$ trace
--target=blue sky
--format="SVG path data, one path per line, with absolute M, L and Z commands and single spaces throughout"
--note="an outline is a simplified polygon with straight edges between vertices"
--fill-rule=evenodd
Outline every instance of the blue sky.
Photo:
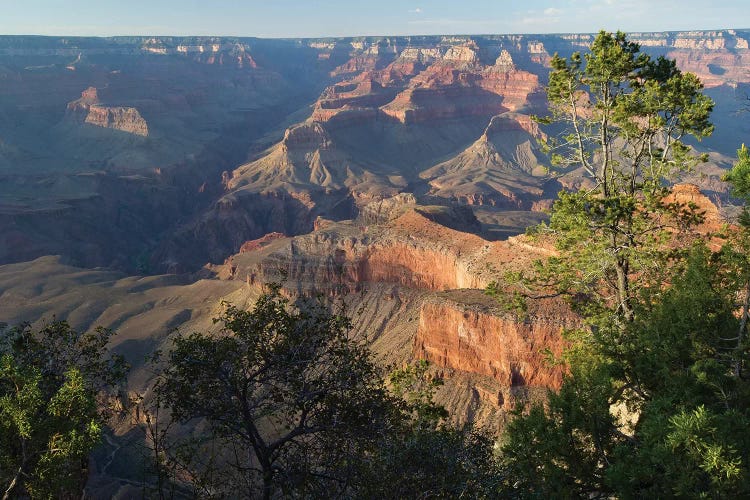
M 602 0 L 531 0 L 519 1 L 497 0 L 327 0 L 0 0 L 0 34 L 78 35 L 83 36 L 134 35 L 218 35 L 272 37 L 302 37 L 382 35 L 593 32 L 600 29 L 634 31 L 655 31 L 736 28 L 750 28 L 750 3 L 746 0 Z

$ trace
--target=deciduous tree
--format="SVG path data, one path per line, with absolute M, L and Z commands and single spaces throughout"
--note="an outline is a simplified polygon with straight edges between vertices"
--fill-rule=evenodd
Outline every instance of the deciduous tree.
M 268 498 L 277 493 L 332 496 L 348 491 L 360 457 L 382 437 L 396 409 L 366 346 L 350 337 L 350 320 L 342 314 L 333 314 L 320 303 L 309 303 L 294 309 L 275 286 L 269 292 L 261 296 L 252 310 L 246 312 L 230 305 L 218 320 L 223 329 L 217 334 L 194 333 L 177 337 L 166 359 L 166 367 L 157 386 L 157 392 L 176 420 L 185 423 L 203 420 L 207 426 L 198 434 L 198 447 L 214 464 L 194 462 L 192 472 L 205 483 L 205 494 Z
M 28 325 L 0 330 L 0 487 L 4 498 L 26 497 L 43 498 L 79 497 L 86 483 L 89 453 L 99 443 L 110 405 L 104 395 L 108 394 L 124 380 L 127 366 L 121 357 L 109 354 L 106 345 L 112 335 L 112 331 L 101 328 L 87 334 L 74 331 L 66 322 L 53 322 L 36 331 Z

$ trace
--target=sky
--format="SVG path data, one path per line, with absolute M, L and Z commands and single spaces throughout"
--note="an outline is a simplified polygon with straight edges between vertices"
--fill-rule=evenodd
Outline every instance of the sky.
M 367 0 L 7 0 L 0 0 L 0 35 L 24 34 L 86 36 L 143 35 L 213 35 L 262 37 L 267 38 L 381 35 L 479 34 L 595 32 L 599 30 L 648 31 L 704 30 L 732 28 L 750 28 L 750 2 L 746 0 L 555 0 Z

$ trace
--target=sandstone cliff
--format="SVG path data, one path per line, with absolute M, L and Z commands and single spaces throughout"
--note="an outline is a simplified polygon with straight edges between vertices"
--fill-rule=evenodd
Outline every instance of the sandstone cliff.
M 400 197 L 387 209 L 381 202 L 364 213 L 378 213 L 361 221 L 333 223 L 311 234 L 293 238 L 267 237 L 262 245 L 249 244 L 254 250 L 233 256 L 217 269 L 223 278 L 244 281 L 249 287 L 279 280 L 296 293 L 310 296 L 321 292 L 333 296 L 354 297 L 384 285 L 397 285 L 393 290 L 411 290 L 420 292 L 418 325 L 413 342 L 414 356 L 431 359 L 437 366 L 494 378 L 501 386 L 557 387 L 561 379 L 561 368 L 547 368 L 544 363 L 544 349 L 559 354 L 562 347 L 561 328 L 576 322 L 562 302 L 549 300 L 532 303 L 526 318 L 515 317 L 481 291 L 491 281 L 501 279 L 505 271 L 528 266 L 533 259 L 546 257 L 548 250 L 513 241 L 490 243 L 476 236 L 449 228 L 434 222 L 421 212 L 430 208 L 417 206 L 407 197 Z
M 477 290 L 463 290 L 437 294 L 424 301 L 420 313 L 419 324 L 415 340 L 415 356 L 429 360 L 438 366 L 493 377 L 506 387 L 522 386 L 548 388 L 559 388 L 565 368 L 551 364 L 547 353 L 556 356 L 560 355 L 565 344 L 561 335 L 563 328 L 575 327 L 575 320 L 561 301 L 530 301 L 531 309 L 524 318 L 503 309 L 501 304 Z
M 97 88 L 90 87 L 82 92 L 81 98 L 68 104 L 67 109 L 69 115 L 79 122 L 103 128 L 113 129 L 132 134 L 145 137 L 149 135 L 148 125 L 136 108 L 119 106 L 106 106 L 99 103 Z

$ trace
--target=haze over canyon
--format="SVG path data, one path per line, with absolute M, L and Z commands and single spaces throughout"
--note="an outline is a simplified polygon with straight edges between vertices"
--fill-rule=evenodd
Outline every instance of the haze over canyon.
M 544 352 L 560 353 L 565 344 L 560 332 L 579 321 L 560 298 L 533 301 L 523 317 L 484 294 L 487 285 L 554 253 L 552 247 L 527 239 L 524 229 L 543 220 L 558 191 L 588 185 L 581 169 L 552 174 L 538 140 L 561 131 L 532 119 L 547 112 L 546 87 L 551 56 L 587 50 L 593 34 L 468 36 L 366 37 L 343 39 L 277 39 L 198 37 L 125 37 L 103 38 L 0 36 L 0 321 L 12 324 L 55 317 L 83 330 L 99 325 L 117 330 L 112 345 L 133 364 L 132 390 L 141 390 L 150 382 L 143 357 L 163 345 L 175 329 L 209 331 L 225 300 L 240 307 L 250 305 L 268 282 L 279 282 L 288 297 L 323 295 L 347 303 L 356 333 L 369 338 L 382 364 L 398 364 L 417 358 L 429 359 L 447 380 L 437 395 L 459 422 L 478 422 L 497 429 L 518 400 L 540 397 L 546 389 L 560 387 L 564 369 L 546 364 Z M 697 174 L 684 174 L 673 196 L 696 203 L 707 214 L 705 226 L 719 227 L 732 200 L 721 176 L 732 163 L 736 149 L 750 134 L 746 111 L 750 89 L 750 29 L 628 34 L 646 53 L 674 58 L 681 69 L 697 74 L 715 103 L 713 136 L 690 145 L 710 158 Z

